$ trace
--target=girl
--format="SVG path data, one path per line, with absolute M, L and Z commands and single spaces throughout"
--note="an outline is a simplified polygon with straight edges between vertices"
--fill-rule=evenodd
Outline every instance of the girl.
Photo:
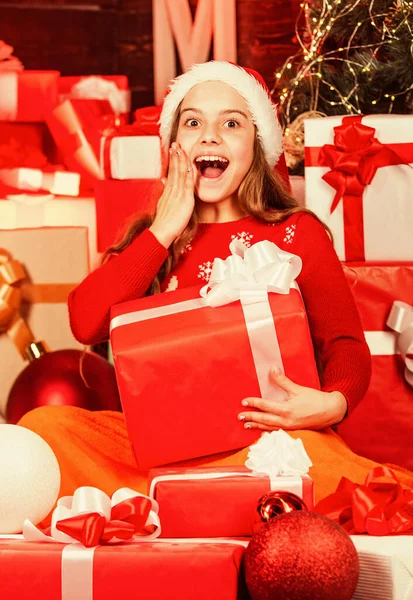
M 334 491 L 342 475 L 361 483 L 376 463 L 353 454 L 329 427 L 339 422 L 354 409 L 367 390 L 370 377 L 370 357 L 355 304 L 326 229 L 316 216 L 298 206 L 273 169 L 282 154 L 282 134 L 268 90 L 258 73 L 224 62 L 212 61 L 195 66 L 173 82 L 164 104 L 160 120 L 162 143 L 169 153 L 168 174 L 155 216 L 142 219 L 133 224 L 121 242 L 107 251 L 103 265 L 88 276 L 72 293 L 69 299 L 71 326 L 76 339 L 86 344 L 93 344 L 109 338 L 109 313 L 112 305 L 142 296 L 207 282 L 214 257 L 227 258 L 230 240 L 238 237 L 248 246 L 265 239 L 302 258 L 303 266 L 298 281 L 306 307 L 314 344 L 319 354 L 323 372 L 321 391 L 297 385 L 283 374 L 272 372 L 271 376 L 288 394 L 288 402 L 281 403 L 259 398 L 240 398 L 239 427 L 267 430 L 282 428 L 301 438 L 314 465 L 310 473 L 314 480 L 317 500 Z M 71 407 L 46 407 L 37 409 L 24 416 L 20 423 L 43 436 L 56 453 L 62 473 L 61 495 L 70 495 L 79 485 L 93 485 L 110 494 L 123 485 L 146 493 L 146 474 L 137 470 L 130 447 L 122 413 L 93 412 Z M 236 465 L 245 463 L 248 448 L 239 451 L 188 461 L 184 465 Z M 404 484 L 413 485 L 413 474 L 398 468 L 397 473 Z

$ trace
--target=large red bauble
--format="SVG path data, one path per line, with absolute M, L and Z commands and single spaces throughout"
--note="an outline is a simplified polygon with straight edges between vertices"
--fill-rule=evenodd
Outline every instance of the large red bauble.
M 301 510 L 287 513 L 272 519 L 261 527 L 257 534 L 253 536 L 245 554 L 245 576 L 248 589 L 253 600 L 350 600 L 354 594 L 359 574 L 359 559 L 354 545 L 347 533 L 338 525 L 326 516 Z
M 121 410 L 119 397 L 115 374 L 113 366 L 97 354 L 74 349 L 49 352 L 30 362 L 18 376 L 10 392 L 7 404 L 7 421 L 12 424 L 17 423 L 24 414 L 35 408 L 43 406 L 74 406 L 92 410 Z

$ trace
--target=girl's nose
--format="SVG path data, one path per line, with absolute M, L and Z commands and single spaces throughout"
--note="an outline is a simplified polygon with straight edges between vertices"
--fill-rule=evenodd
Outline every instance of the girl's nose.
M 202 132 L 201 141 L 201 143 L 206 144 L 216 144 L 220 143 L 220 137 L 218 131 L 215 129 L 217 128 L 209 127 Z

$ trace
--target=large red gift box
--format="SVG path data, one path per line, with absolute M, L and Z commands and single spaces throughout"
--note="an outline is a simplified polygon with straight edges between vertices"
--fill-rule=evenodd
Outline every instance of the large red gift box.
M 36 122 L 40 122 L 44 121 L 48 113 L 57 105 L 58 99 L 58 82 L 60 74 L 58 71 L 8 71 L 0 73 L 0 121 Z
M 394 301 L 401 301 L 411 304 L 413 297 L 413 263 L 381 263 L 348 263 L 344 268 L 361 317 L 363 327 L 372 355 L 372 379 L 366 395 L 351 415 L 336 428 L 339 434 L 354 452 L 381 463 L 393 463 L 413 470 L 412 424 L 413 420 L 413 389 L 407 382 L 404 375 L 405 366 L 401 356 L 396 353 L 397 334 L 385 325 Z
M 97 100 L 76 99 L 65 101 L 54 109 L 47 118 L 47 124 L 61 154 L 64 163 L 69 170 L 81 173 L 83 183 L 93 187 L 96 180 L 103 179 L 103 173 L 100 163 L 100 155 L 101 139 L 105 132 L 112 127 L 116 117 L 109 102 L 105 100 Z
M 208 307 L 197 286 L 143 298 L 114 306 L 111 315 L 111 339 L 114 361 L 127 429 L 139 468 L 152 467 L 201 456 L 247 447 L 259 437 L 260 430 L 245 430 L 237 418 L 241 410 L 241 400 L 247 397 L 260 397 L 264 385 L 266 395 L 283 397 L 279 388 L 269 381 L 270 367 L 278 363 L 291 379 L 302 385 L 318 388 L 319 384 L 310 332 L 300 292 L 292 288 L 288 294 L 269 293 L 264 302 L 256 302 L 250 306 L 255 313 L 255 327 L 246 323 L 245 308 L 238 300 L 218 307 Z
M 166 538 L 217 537 L 251 537 L 262 524 L 257 511 L 258 500 L 272 490 L 290 491 L 301 497 L 310 511 L 314 505 L 314 488 L 312 479 L 308 476 L 282 476 L 271 479 L 266 475 L 253 473 L 245 467 L 180 468 L 173 469 L 163 468 L 153 469 L 149 472 L 150 496 L 158 502 L 162 529 L 161 536 Z
M 182 541 L 178 540 L 105 545 L 94 548 L 85 548 L 79 544 L 47 543 L 0 539 L 1 575 L 2 598 L 17 600 L 32 600 L 38 598 L 44 600 L 110 600 L 114 598 L 133 600 L 140 598 L 147 600 L 184 600 L 222 598 L 233 600 L 247 598 L 241 575 L 241 566 L 246 542 L 234 540 L 223 541 L 201 540 Z
M 163 190 L 163 186 L 160 180 L 145 179 L 137 180 L 105 180 L 96 181 L 95 188 L 97 234 L 98 251 L 103 252 L 117 240 L 126 230 L 129 224 L 134 220 L 145 214 L 153 214 L 158 200 Z

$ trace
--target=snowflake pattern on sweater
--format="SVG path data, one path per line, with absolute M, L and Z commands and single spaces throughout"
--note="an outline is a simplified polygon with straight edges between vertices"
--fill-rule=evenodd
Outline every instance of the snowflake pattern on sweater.
M 241 241 L 246 247 L 250 247 L 251 245 L 251 241 L 254 236 L 254 235 L 244 231 L 243 231 L 236 234 L 231 235 L 231 240 L 236 240 L 234 239 Z
M 283 240 L 286 244 L 290 244 L 294 241 L 293 240 L 295 233 L 296 228 L 296 224 L 292 224 L 291 226 L 287 226 L 285 232 L 285 236 L 283 239 Z
M 209 261 L 205 261 L 205 262 L 199 265 L 199 269 L 198 278 L 202 279 L 203 281 L 207 282 L 209 281 L 212 270 L 213 262 Z

